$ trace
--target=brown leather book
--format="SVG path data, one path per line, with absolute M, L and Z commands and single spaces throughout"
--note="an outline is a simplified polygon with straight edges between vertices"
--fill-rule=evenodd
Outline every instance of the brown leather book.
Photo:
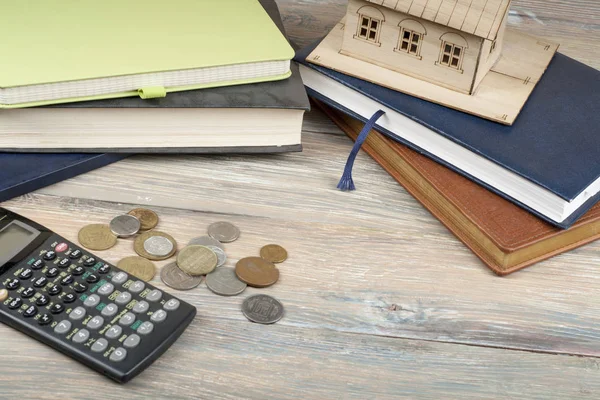
M 491 269 L 498 275 L 506 275 L 558 254 L 565 252 L 600 238 L 600 203 L 595 206 L 568 230 L 561 230 L 541 220 L 508 201 L 428 158 L 388 138 L 376 131 L 372 131 L 362 148 L 467 246 Z M 364 123 L 319 102 L 312 100 L 354 141 L 363 127 Z

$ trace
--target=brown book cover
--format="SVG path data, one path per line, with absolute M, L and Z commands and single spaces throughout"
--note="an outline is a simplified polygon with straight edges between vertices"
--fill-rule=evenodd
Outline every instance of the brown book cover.
M 362 148 L 467 246 L 492 270 L 499 275 L 506 275 L 558 254 L 565 252 L 600 238 L 600 203 L 596 205 L 569 229 L 564 230 L 554 227 L 508 201 L 428 158 L 388 138 L 376 131 L 372 131 Z M 355 141 L 364 126 L 362 122 L 315 100 L 315 104 L 320 108 L 350 137 Z

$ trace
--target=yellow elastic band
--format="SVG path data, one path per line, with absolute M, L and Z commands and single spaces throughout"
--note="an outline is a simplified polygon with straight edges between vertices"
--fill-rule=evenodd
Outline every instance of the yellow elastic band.
M 153 87 L 149 87 L 138 89 L 138 93 L 140 97 L 140 98 L 144 99 L 161 98 L 166 97 L 166 90 L 164 87 L 160 86 L 155 86 Z

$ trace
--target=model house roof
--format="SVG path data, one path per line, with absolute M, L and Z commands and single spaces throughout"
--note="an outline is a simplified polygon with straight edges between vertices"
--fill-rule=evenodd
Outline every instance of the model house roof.
M 427 20 L 487 39 L 495 39 L 512 0 L 367 0 L 368 2 L 376 4 Z

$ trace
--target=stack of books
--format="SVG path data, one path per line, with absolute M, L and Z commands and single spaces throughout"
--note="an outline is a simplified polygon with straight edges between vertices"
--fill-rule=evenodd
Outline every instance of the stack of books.
M 274 0 L 224 0 L 212 2 L 177 0 L 166 2 L 129 1 L 126 8 L 117 0 L 98 2 L 81 1 L 66 5 L 58 0 L 50 0 L 32 7 L 26 2 L 11 2 L 0 6 L 0 12 L 6 20 L 14 23 L 0 25 L 0 34 L 8 39 L 0 43 L 4 61 L 0 64 L 0 166 L 0 201 L 8 199 L 138 153 L 275 153 L 301 151 L 301 134 L 303 115 L 310 107 L 297 65 L 291 62 L 294 52 L 286 37 L 278 8 Z
M 356 140 L 365 123 L 380 111 L 385 112 L 376 122 L 363 147 L 386 170 L 497 274 L 506 275 L 547 258 L 600 238 L 600 168 L 600 112 L 600 72 L 558 53 L 553 58 L 522 110 L 511 126 L 447 107 L 376 83 L 378 76 L 366 76 L 364 61 L 341 60 L 335 66 L 344 65 L 344 73 L 328 65 L 327 57 L 340 59 L 346 56 L 332 48 L 328 57 L 315 56 L 322 47 L 316 43 L 296 53 L 302 77 L 311 98 L 347 135 Z

